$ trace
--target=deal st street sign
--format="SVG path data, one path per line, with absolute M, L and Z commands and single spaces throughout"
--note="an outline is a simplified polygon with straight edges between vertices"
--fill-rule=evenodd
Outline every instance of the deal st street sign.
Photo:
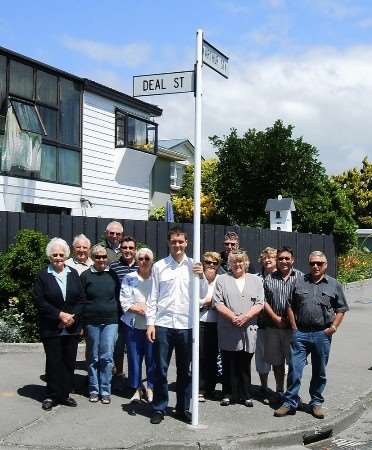
M 133 97 L 156 95 L 171 94 L 190 92 L 194 92 L 194 71 L 187 71 L 183 72 L 177 72 L 136 76 L 133 77 Z
M 229 58 L 222 53 L 217 49 L 205 40 L 203 40 L 203 63 L 219 73 L 226 78 L 228 78 L 228 62 Z

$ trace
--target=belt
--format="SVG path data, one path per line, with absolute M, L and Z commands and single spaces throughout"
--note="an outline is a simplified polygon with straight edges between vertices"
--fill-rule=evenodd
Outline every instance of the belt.
M 322 331 L 329 327 L 329 325 L 326 325 L 322 326 L 298 326 L 298 330 L 302 332 L 313 332 Z

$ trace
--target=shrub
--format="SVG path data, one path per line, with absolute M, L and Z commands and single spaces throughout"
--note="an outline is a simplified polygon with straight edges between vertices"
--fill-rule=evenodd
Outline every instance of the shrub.
M 17 343 L 25 341 L 25 327 L 23 314 L 17 311 L 17 305 L 18 299 L 15 298 L 10 300 L 9 306 L 0 311 L 0 342 L 9 343 Z
M 37 312 L 33 296 L 32 289 L 33 284 L 38 272 L 47 265 L 48 261 L 45 254 L 46 245 L 48 241 L 48 237 L 39 232 L 33 230 L 25 229 L 17 233 L 15 244 L 10 245 L 8 250 L 0 255 L 0 311 L 8 318 L 13 317 L 13 310 L 8 308 L 14 307 L 17 313 L 21 314 L 24 322 L 23 331 L 23 337 L 25 341 L 32 342 L 39 340 L 37 322 Z M 15 305 L 12 305 L 12 299 L 17 298 Z
M 355 281 L 359 281 L 365 279 L 372 278 L 372 253 L 365 252 L 358 249 L 354 249 L 346 255 L 340 256 L 338 259 L 338 274 L 337 279 L 342 283 L 347 283 Z

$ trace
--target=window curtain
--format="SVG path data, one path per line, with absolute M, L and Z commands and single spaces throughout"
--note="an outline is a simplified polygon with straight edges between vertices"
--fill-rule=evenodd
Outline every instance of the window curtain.
M 9 172 L 14 168 L 23 170 L 40 172 L 41 163 L 41 143 L 42 139 L 40 135 L 34 133 L 22 131 L 19 126 L 12 107 L 10 104 L 7 111 L 3 147 L 1 159 L 1 165 L 2 171 Z

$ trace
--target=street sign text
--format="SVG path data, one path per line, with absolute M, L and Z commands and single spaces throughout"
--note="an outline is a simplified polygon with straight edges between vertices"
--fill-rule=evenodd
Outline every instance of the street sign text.
M 137 76 L 133 76 L 133 97 L 154 95 L 171 94 L 189 92 L 194 92 L 194 71 L 187 71 L 183 72 L 178 72 Z
M 228 78 L 228 57 L 223 54 L 218 50 L 210 44 L 207 41 L 203 40 L 203 63 L 219 73 L 226 78 Z

